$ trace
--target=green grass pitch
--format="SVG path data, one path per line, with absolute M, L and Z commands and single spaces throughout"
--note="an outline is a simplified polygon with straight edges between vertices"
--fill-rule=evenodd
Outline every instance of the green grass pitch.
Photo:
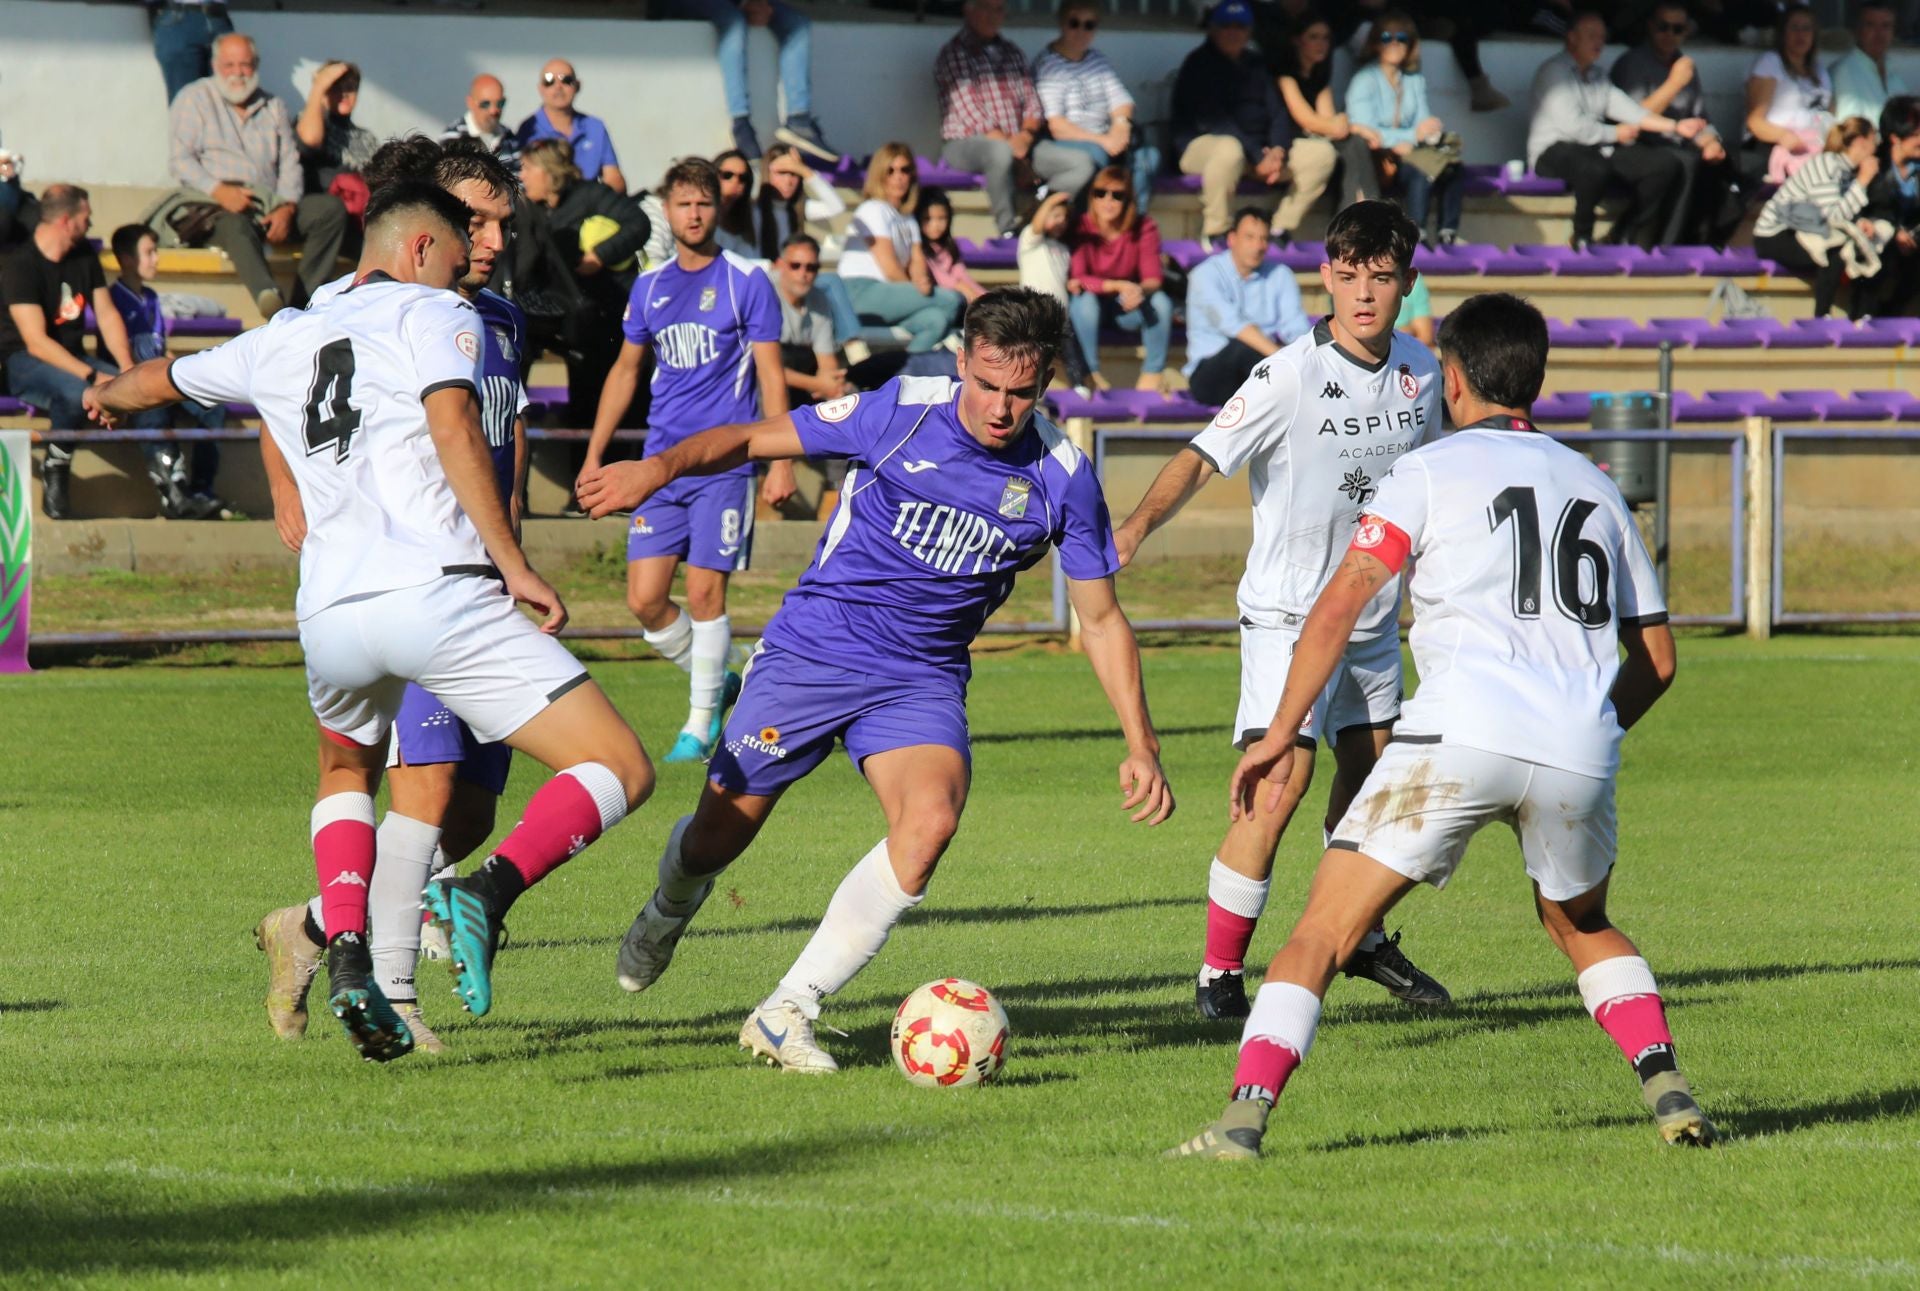
M 791 962 L 844 870 L 880 836 L 878 808 L 842 758 L 799 787 L 701 916 L 659 987 L 629 998 L 614 983 L 614 945 L 651 886 L 660 841 L 697 792 L 698 768 L 667 767 L 651 804 L 521 903 L 498 967 L 495 1015 L 474 1023 L 457 1012 L 438 964 L 421 967 L 429 1015 L 454 1052 L 365 1066 L 324 1014 L 301 1044 L 271 1037 L 250 927 L 262 912 L 307 895 L 312 743 L 299 674 L 279 668 L 61 670 L 0 685 L 0 1284 L 523 1286 L 1596 1286 L 1914 1285 L 1920 1278 L 1920 1085 L 1913 1028 L 1920 977 L 1920 819 L 1912 715 L 1920 705 L 1920 644 L 1911 639 L 1790 638 L 1767 644 L 1687 638 L 1676 691 L 1627 742 L 1614 912 L 1661 978 L 1683 1065 L 1730 1141 L 1712 1153 L 1662 1149 L 1623 1060 L 1581 1009 L 1569 972 L 1537 927 L 1511 835 L 1484 833 L 1449 891 L 1415 893 L 1391 921 L 1460 1002 L 1444 1017 L 1410 1017 L 1368 983 L 1336 981 L 1316 1049 L 1276 1113 L 1265 1162 L 1240 1169 L 1157 1157 L 1219 1111 L 1238 1035 L 1193 1014 L 1205 868 L 1224 823 L 1236 653 L 1197 645 L 1150 651 L 1146 673 L 1181 811 L 1158 831 L 1129 826 L 1118 808 L 1115 725 L 1083 660 L 1038 648 L 981 657 L 973 690 L 977 775 L 968 817 L 927 901 L 825 1016 L 844 1074 L 814 1081 L 751 1065 L 734 1044 L 741 1017 Z M 996 988 L 1013 1021 L 1010 1063 L 998 1085 L 972 1091 L 923 1091 L 900 1080 L 886 1055 L 886 1022 L 910 988 L 950 973 Z M 596 673 L 658 752 L 682 716 L 681 674 L 651 663 L 598 665 Z M 1318 788 L 1283 855 L 1255 958 L 1271 955 L 1299 906 L 1317 847 Z M 510 786 L 505 822 L 538 781 L 523 763 Z

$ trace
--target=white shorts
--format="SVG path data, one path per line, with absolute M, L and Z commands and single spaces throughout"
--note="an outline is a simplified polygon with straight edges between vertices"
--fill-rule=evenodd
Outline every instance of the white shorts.
M 1519 840 L 1526 870 L 1545 898 L 1562 902 L 1587 892 L 1607 877 L 1617 855 L 1614 782 L 1465 746 L 1394 740 L 1379 760 L 1333 834 L 1332 847 L 1358 851 L 1416 882 L 1445 887 L 1475 833 L 1483 826 L 1498 821 L 1512 826 Z
M 501 742 L 559 697 L 589 678 L 579 662 L 553 637 L 539 631 L 493 578 L 453 574 L 423 585 L 337 603 L 300 623 L 312 709 L 324 728 L 366 747 L 386 738 L 409 680 L 426 688 L 469 727 L 478 741 Z
M 1353 728 L 1388 729 L 1399 716 L 1402 692 L 1401 652 L 1397 633 L 1390 630 L 1371 640 L 1350 642 L 1327 687 L 1299 731 L 1299 742 L 1308 747 Z M 1266 733 L 1277 711 L 1299 634 L 1300 623 L 1272 628 L 1243 624 L 1240 698 L 1234 729 L 1236 747 L 1243 748 Z

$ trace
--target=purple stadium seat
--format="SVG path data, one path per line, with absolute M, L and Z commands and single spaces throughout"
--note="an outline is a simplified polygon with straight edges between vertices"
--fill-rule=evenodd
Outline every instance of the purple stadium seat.
M 563 405 L 568 401 L 569 393 L 568 387 L 564 385 L 551 386 L 528 387 L 526 393 L 529 401 L 556 405 Z
M 1704 276 L 1720 277 L 1729 276 L 1751 276 L 1773 271 L 1772 262 L 1764 260 L 1750 248 L 1729 248 L 1725 249 L 1705 248 L 1699 263 L 1699 272 Z
M 1612 349 L 1616 342 L 1616 334 L 1609 329 L 1588 327 L 1577 321 L 1571 323 L 1552 318 L 1548 323 L 1549 346 L 1558 349 Z
M 226 406 L 230 417 L 237 420 L 258 419 L 260 415 L 255 405 L 244 403 L 228 403 Z
M 922 187 L 934 186 L 953 191 L 977 190 L 984 186 L 983 178 L 979 175 L 952 167 L 940 160 L 917 156 L 916 163 L 918 181 Z
M 1830 423 L 1839 425 L 1876 424 L 1895 420 L 1900 410 L 1894 404 L 1855 397 L 1837 397 L 1828 405 L 1825 420 Z
M 1516 252 L 1496 253 L 1483 262 L 1483 273 L 1492 276 L 1537 276 L 1553 274 L 1557 264 L 1540 256 L 1521 254 Z M 1569 248 L 1565 254 L 1572 254 Z
M 1135 395 L 1145 393 L 1148 397 L 1135 405 L 1140 420 L 1149 424 L 1182 424 L 1203 425 L 1210 422 L 1217 411 L 1216 407 L 1200 403 L 1184 392 L 1165 399 L 1152 392 L 1128 392 Z
M 0 416 L 33 416 L 38 411 L 30 405 L 12 396 L 0 395 Z
M 1666 277 L 1697 276 L 1701 274 L 1703 261 L 1714 253 L 1712 248 L 1675 246 L 1656 248 L 1628 262 L 1627 273 L 1628 277 Z
M 1491 177 L 1490 181 L 1481 178 L 1480 183 L 1488 183 L 1488 188 L 1480 189 L 1474 177 L 1470 177 L 1465 191 L 1470 194 L 1479 191 L 1488 191 L 1511 197 L 1534 196 L 1560 196 L 1568 191 L 1566 185 L 1560 180 L 1546 178 L 1529 172 L 1518 180 L 1508 179 L 1502 170 Z
M 1099 422 L 1128 422 L 1136 419 L 1130 407 L 1122 400 L 1115 398 L 1115 392 L 1098 392 L 1084 398 L 1069 388 L 1048 392 L 1047 403 L 1053 407 L 1056 420 L 1084 417 Z
M 1852 397 L 1854 404 L 1875 404 L 1888 409 L 1897 421 L 1920 421 L 1920 399 L 1905 391 L 1898 390 L 1855 391 Z
M 1720 423 L 1743 420 L 1762 399 L 1756 392 L 1717 392 L 1706 397 L 1702 397 L 1678 390 L 1674 396 L 1672 419 L 1675 424 Z M 1719 393 L 1734 397 L 1718 398 Z
M 1541 424 L 1587 423 L 1591 415 L 1591 395 L 1586 392 L 1559 392 L 1536 401 L 1531 410 L 1534 421 Z
M 1762 349 L 1770 332 L 1785 330 L 1785 325 L 1771 318 L 1759 319 L 1729 319 L 1698 334 L 1693 343 L 1697 349 Z
M 1296 241 L 1274 253 L 1270 258 L 1276 258 L 1296 273 L 1316 271 L 1325 260 L 1325 242 L 1312 242 Z
M 975 242 L 969 239 L 955 239 L 960 245 L 962 258 L 969 267 L 986 269 L 1007 269 L 1016 268 L 1018 263 L 1018 238 L 988 238 Z
M 1184 271 L 1191 272 L 1192 268 L 1207 257 L 1207 252 L 1202 248 L 1197 240 L 1186 239 L 1163 242 L 1162 247 L 1163 252 L 1171 262 Z
M 1657 348 L 1662 341 L 1670 342 L 1677 347 L 1691 346 L 1696 343 L 1697 338 L 1710 330 L 1713 325 L 1705 319 L 1685 319 L 1659 318 L 1642 325 L 1631 325 L 1618 337 L 1621 348 Z
M 1840 335 L 1852 330 L 1851 324 L 1843 319 L 1798 320 L 1778 328 L 1765 330 L 1765 342 L 1768 349 L 1820 349 L 1833 347 Z
M 1775 421 L 1810 422 L 1823 420 L 1828 406 L 1840 397 L 1830 392 L 1800 392 L 1803 397 L 1789 397 L 1784 394 L 1774 398 L 1763 400 L 1755 409 L 1753 415 L 1767 417 Z
M 170 335 L 186 337 L 231 337 L 239 334 L 243 329 L 239 319 L 230 317 L 196 317 L 170 320 L 166 329 Z
M 1453 247 L 1438 247 L 1430 249 L 1423 246 L 1416 250 L 1413 263 L 1420 273 L 1433 276 L 1476 276 L 1481 273 L 1484 262 L 1497 252 L 1497 248 L 1480 245 L 1459 244 Z
M 1619 253 L 1623 248 L 1594 248 L 1585 252 L 1574 251 L 1571 247 L 1557 244 L 1517 244 L 1511 249 L 1514 255 L 1538 258 L 1549 263 L 1555 276 L 1580 277 L 1618 276 L 1624 272 L 1624 262 Z
M 1900 344 L 1920 344 L 1920 318 L 1910 317 L 1877 317 L 1867 321 L 1862 330 L 1884 339 L 1882 343 L 1887 345 Z

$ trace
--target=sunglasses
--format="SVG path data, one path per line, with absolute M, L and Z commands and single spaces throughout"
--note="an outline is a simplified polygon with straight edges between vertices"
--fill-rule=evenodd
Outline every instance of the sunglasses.
M 1097 187 L 1091 190 L 1091 195 L 1097 199 L 1105 199 L 1124 200 L 1128 194 L 1126 189 Z
M 739 182 L 746 181 L 749 177 L 749 172 L 744 170 L 719 170 L 718 175 L 721 180 Z
M 890 165 L 886 173 L 890 175 L 897 174 L 914 175 L 916 168 L 910 163 L 896 163 Z
M 551 73 L 543 73 L 541 79 L 543 86 L 551 86 L 558 84 L 576 88 L 580 82 L 574 74 L 558 75 Z
M 1675 23 L 1655 23 L 1655 30 L 1663 34 L 1684 35 L 1689 31 L 1689 24 L 1685 22 Z
M 788 260 L 783 262 L 788 269 L 797 273 L 818 273 L 820 269 L 819 261 L 807 261 L 799 262 Z
M 1064 26 L 1071 30 L 1079 30 L 1092 31 L 1097 29 L 1099 24 L 1097 19 L 1091 19 L 1069 18 Z
M 503 97 L 497 100 L 489 100 L 485 99 L 477 101 L 476 106 L 479 111 L 488 111 L 505 108 L 507 100 Z
M 1401 32 L 1388 32 L 1380 34 L 1379 41 L 1382 45 L 1391 44 L 1411 44 L 1414 38 L 1411 33 Z

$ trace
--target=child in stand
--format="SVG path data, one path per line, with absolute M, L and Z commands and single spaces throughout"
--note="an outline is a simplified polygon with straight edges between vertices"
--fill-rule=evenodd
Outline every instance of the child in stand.
M 129 224 L 117 229 L 110 240 L 120 274 L 109 290 L 125 324 L 134 361 L 141 362 L 164 355 L 166 324 L 157 293 L 148 285 L 158 272 L 157 237 L 147 225 Z M 158 493 L 161 516 L 171 519 L 231 518 L 233 512 L 212 492 L 220 454 L 216 443 L 156 442 L 143 445 L 149 476 Z M 207 429 L 223 429 L 227 416 L 226 406 L 183 402 L 178 405 L 197 426 Z M 170 425 L 170 410 L 164 407 L 128 419 L 127 426 L 142 429 L 164 429 Z
M 1071 254 L 1065 240 L 1068 229 L 1071 195 L 1055 191 L 1037 206 L 1027 224 L 1020 232 L 1017 249 L 1019 282 L 1021 286 L 1050 295 L 1066 307 L 1077 289 L 1070 280 Z M 1078 345 L 1066 344 L 1060 356 L 1066 368 L 1070 385 L 1084 398 L 1092 393 L 1092 378 Z
M 922 189 L 916 212 L 926 261 L 935 285 L 959 292 L 968 303 L 985 293 L 984 289 L 967 270 L 952 234 L 952 204 L 944 191 L 938 188 Z

